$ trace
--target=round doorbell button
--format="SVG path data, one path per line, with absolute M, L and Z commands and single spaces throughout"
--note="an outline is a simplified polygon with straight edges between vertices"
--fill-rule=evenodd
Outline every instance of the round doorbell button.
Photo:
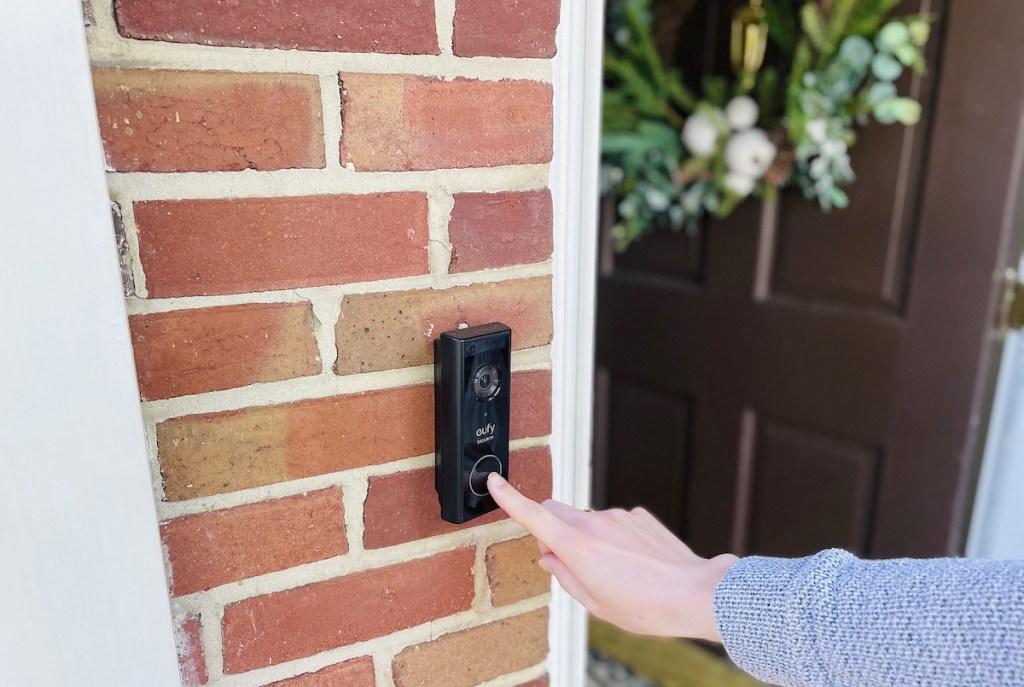
M 497 457 L 493 455 L 486 455 L 477 461 L 470 474 L 470 489 L 472 493 L 478 496 L 484 496 L 488 494 L 487 483 L 487 478 L 490 473 L 497 472 L 500 474 L 501 468 L 501 464 Z

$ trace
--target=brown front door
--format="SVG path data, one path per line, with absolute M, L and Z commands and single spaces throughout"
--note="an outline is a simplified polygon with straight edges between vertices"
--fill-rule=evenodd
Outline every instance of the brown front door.
M 1024 91 L 1024 5 L 1002 0 L 954 0 L 904 5 L 938 13 L 927 76 L 907 84 L 926 108 L 922 122 L 913 128 L 875 126 L 863 132 L 853 153 L 858 179 L 850 189 L 851 207 L 826 215 L 801 198 L 785 195 L 777 206 L 749 202 L 726 220 L 710 224 L 698 239 L 669 233 L 648 237 L 619 257 L 604 251 L 598 289 L 595 502 L 612 506 L 647 505 L 700 553 L 802 555 L 836 545 L 871 557 L 941 555 L 961 552 L 974 472 L 978 411 L 982 405 L 998 282 L 993 275 L 1008 262 L 1006 244 L 1015 222 Z

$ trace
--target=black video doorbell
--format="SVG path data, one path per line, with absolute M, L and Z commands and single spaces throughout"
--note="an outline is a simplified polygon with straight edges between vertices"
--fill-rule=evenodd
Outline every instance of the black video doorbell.
M 435 342 L 435 484 L 444 521 L 460 524 L 495 509 L 497 505 L 487 490 L 486 479 L 491 472 L 498 472 L 507 479 L 509 474 L 509 446 L 511 329 L 499 322 L 442 333 Z

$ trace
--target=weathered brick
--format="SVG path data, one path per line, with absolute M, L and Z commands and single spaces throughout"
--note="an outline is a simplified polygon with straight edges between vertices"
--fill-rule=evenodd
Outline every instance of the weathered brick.
M 166 500 L 176 501 L 338 471 L 430 453 L 434 451 L 432 385 L 421 385 L 317 399 L 290 404 L 181 417 L 158 424 L 157 439 Z
M 343 663 L 328 667 L 316 672 L 304 674 L 296 677 L 273 683 L 266 687 L 375 687 L 375 678 L 373 662 L 370 656 L 350 660 Z
M 550 58 L 556 53 L 555 35 L 559 19 L 559 0 L 457 0 L 454 22 L 454 54 L 461 56 L 489 56 L 535 58 Z
M 319 51 L 421 54 L 438 54 L 438 47 L 433 0 L 348 0 L 342 3 L 323 0 L 252 0 L 242 3 L 216 0 L 115 0 L 116 16 L 120 33 L 130 38 L 225 46 L 294 49 Z
M 175 620 L 175 638 L 179 663 L 179 671 L 183 687 L 196 687 L 208 683 L 208 677 L 201 637 L 201 622 L 199 616 L 194 615 Z
M 454 195 L 454 206 L 449 225 L 449 232 L 453 250 L 449 269 L 451 273 L 471 271 L 520 264 L 540 262 L 550 258 L 553 250 L 552 227 L 552 203 L 550 191 L 546 189 L 536 191 L 493 193 L 463 193 Z
M 552 336 L 551 300 L 551 279 L 547 277 L 535 278 L 457 287 L 445 290 L 402 291 L 351 295 L 344 298 L 336 328 L 338 355 L 335 370 L 339 375 L 429 364 L 433 363 L 433 341 L 442 332 L 457 328 L 460 324 L 477 325 L 499 320 L 513 329 L 512 342 L 515 350 L 549 344 Z
M 375 549 L 466 529 L 466 525 L 453 525 L 440 519 L 437 495 L 434 486 L 434 468 L 430 467 L 371 478 L 364 508 L 364 548 Z M 551 496 L 551 462 L 549 449 L 542 447 L 511 452 L 510 471 L 511 483 L 533 499 L 540 501 Z M 506 518 L 500 509 L 470 521 L 469 526 L 485 525 Z
M 549 371 L 540 370 L 513 373 L 512 382 L 510 429 L 512 439 L 547 436 L 551 432 L 552 400 L 551 375 Z
M 423 76 L 345 73 L 341 76 L 343 131 L 341 146 L 342 164 L 352 163 L 358 171 L 392 171 L 493 166 L 550 162 L 552 152 L 552 92 L 550 84 L 521 80 L 483 81 L 460 78 L 449 81 Z
M 550 575 L 538 566 L 539 550 L 535 538 L 530 536 L 499 543 L 490 546 L 486 553 L 486 564 L 492 602 L 496 606 L 502 606 L 545 593 L 550 590 Z
M 343 554 L 347 551 L 342 496 L 340 489 L 331 488 L 305 494 L 180 518 L 161 525 L 161 537 L 168 551 L 172 572 L 171 592 L 175 597 L 243 579 Z
M 427 205 L 425 193 L 384 193 L 359 195 L 138 202 L 135 206 L 141 257 L 150 297 L 209 295 L 285 289 L 383 279 L 427 273 Z
M 392 663 L 396 687 L 470 687 L 491 679 L 536 665 L 545 660 L 548 652 L 547 633 L 548 609 L 541 610 L 442 636 L 435 640 L 407 648 L 397 655 Z
M 476 549 L 469 547 L 381 569 L 377 569 L 237 602 L 225 607 L 223 623 L 224 668 L 226 673 L 240 673 L 382 636 L 468 609 L 474 597 L 473 568 Z
M 144 400 L 159 399 L 317 374 L 322 370 L 313 330 L 312 309 L 308 303 L 267 303 L 239 305 L 138 315 L 129 318 L 140 392 Z
M 257 170 L 324 167 L 325 162 L 322 115 L 318 78 L 310 75 L 164 71 L 160 70 L 96 68 L 93 77 L 101 133 L 109 167 L 117 171 L 159 172 Z

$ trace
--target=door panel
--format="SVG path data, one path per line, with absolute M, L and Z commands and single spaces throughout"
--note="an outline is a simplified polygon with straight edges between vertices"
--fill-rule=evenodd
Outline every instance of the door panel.
M 608 500 L 620 502 L 637 493 L 649 494 L 644 504 L 678 529 L 684 528 L 683 505 L 686 499 L 684 491 L 687 481 L 684 476 L 688 461 L 690 434 L 690 400 L 651 387 L 612 377 L 609 389 L 611 399 L 608 418 L 609 448 L 613 455 L 640 455 L 644 457 L 642 470 L 627 461 L 617 461 L 609 467 L 607 482 Z
M 926 115 L 916 128 L 868 126 L 853 152 L 858 179 L 850 188 L 851 207 L 825 214 L 803 199 L 785 193 L 776 206 L 747 202 L 726 220 L 707 223 L 699 238 L 667 233 L 646 238 L 620 257 L 604 248 L 598 287 L 597 364 L 604 382 L 598 386 L 595 462 L 609 467 L 596 482 L 608 485 L 594 502 L 620 506 L 647 505 L 700 553 L 736 552 L 799 555 L 838 545 L 865 555 L 938 555 L 958 552 L 982 370 L 991 345 L 987 333 L 997 291 L 992 275 L 1005 260 L 1004 241 L 1016 201 L 1015 170 L 1019 170 L 1018 131 L 1024 94 L 1024 8 L 997 0 L 950 0 L 944 3 L 906 2 L 902 10 L 937 12 L 927 74 L 908 85 L 922 100 Z M 720 50 L 689 47 L 684 53 L 708 59 Z
M 751 476 L 749 512 L 745 513 L 746 547 L 768 555 L 793 556 L 838 545 L 861 555 L 868 549 L 869 525 L 872 519 L 880 450 L 857 442 L 772 420 L 758 422 L 756 447 L 744 472 Z

